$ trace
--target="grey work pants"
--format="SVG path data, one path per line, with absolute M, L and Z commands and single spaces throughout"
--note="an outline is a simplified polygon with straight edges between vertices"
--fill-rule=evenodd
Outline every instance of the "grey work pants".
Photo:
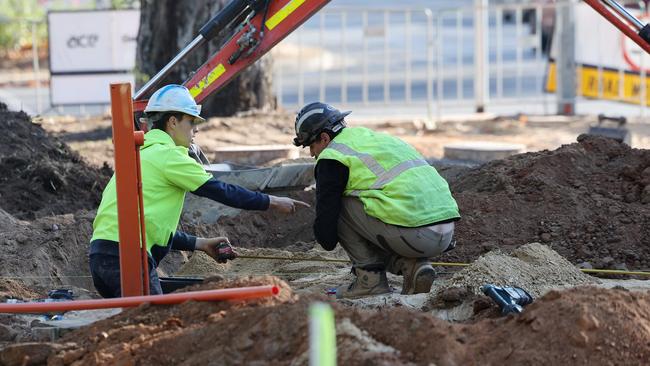
M 348 254 L 355 268 L 383 268 L 392 273 L 396 271 L 390 266 L 398 257 L 413 258 L 428 258 L 438 256 L 448 247 L 452 240 L 454 232 L 454 222 L 423 227 L 409 228 L 387 224 L 367 214 L 364 209 L 363 204 L 359 199 L 352 197 L 343 197 L 342 202 L 342 209 L 338 223 L 338 233 L 339 243 Z

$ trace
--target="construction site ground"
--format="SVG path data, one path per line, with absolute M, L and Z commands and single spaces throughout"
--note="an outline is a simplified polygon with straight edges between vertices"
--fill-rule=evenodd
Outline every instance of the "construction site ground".
M 185 216 L 180 225 L 183 230 L 203 236 L 227 235 L 244 257 L 223 265 L 200 253 L 173 252 L 161 265 L 160 275 L 206 277 L 206 282 L 180 291 L 276 283 L 282 290 L 277 297 L 243 302 L 191 303 L 165 306 L 143 305 L 117 313 L 101 313 L 104 319 L 53 338 L 34 331 L 44 322 L 41 315 L 0 315 L 0 365 L 82 365 L 307 364 L 309 359 L 308 306 L 317 300 L 331 303 L 335 311 L 338 361 L 342 365 L 392 364 L 417 365 L 574 364 L 607 365 L 646 365 L 650 359 L 650 284 L 644 276 L 588 276 L 580 268 L 614 269 L 639 271 L 650 270 L 650 205 L 650 128 L 642 123 L 631 123 L 632 148 L 608 139 L 582 135 L 596 117 L 548 117 L 518 116 L 441 122 L 429 132 L 421 121 L 393 120 L 366 122 L 353 119 L 351 125 L 371 124 L 373 128 L 394 134 L 413 144 L 427 159 L 441 160 L 444 145 L 452 142 L 491 141 L 525 144 L 528 152 L 474 167 L 441 165 L 439 171 L 447 178 L 463 216 L 456 229 L 457 248 L 435 261 L 469 264 L 463 267 L 441 266 L 430 294 L 400 295 L 401 277 L 388 275 L 394 293 L 355 300 L 333 300 L 325 290 L 352 280 L 345 253 L 339 248 L 330 253 L 320 249 L 311 232 L 314 209 L 305 209 L 290 217 L 261 212 L 241 212 L 210 225 L 199 225 Z M 108 118 L 57 118 L 35 119 L 0 107 L 0 239 L 0 299 L 43 299 L 50 288 L 71 288 L 78 298 L 97 298 L 89 276 L 87 254 L 94 216 L 103 188 L 112 173 L 111 126 Z M 273 112 L 214 119 L 202 126 L 196 140 L 212 160 L 220 160 L 212 151 L 222 146 L 288 144 L 292 139 L 293 119 L 289 113 Z M 478 289 L 486 283 L 524 287 L 536 300 L 520 314 L 501 317 L 497 306 Z M 280 192 L 314 204 L 314 190 L 308 189 Z M 74 313 L 67 313 L 62 319 L 75 319 Z

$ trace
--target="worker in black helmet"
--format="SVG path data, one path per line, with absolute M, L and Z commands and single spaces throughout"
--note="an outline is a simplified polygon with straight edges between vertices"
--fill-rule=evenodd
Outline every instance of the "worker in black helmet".
M 429 259 L 453 247 L 454 222 L 460 219 L 458 208 L 446 182 L 413 147 L 397 138 L 362 127 L 346 127 L 345 117 L 351 112 L 342 112 L 328 104 L 318 102 L 305 105 L 296 116 L 294 145 L 310 148 L 310 154 L 317 159 L 315 170 L 317 199 L 314 232 L 316 239 L 325 250 L 333 250 L 339 242 L 351 259 L 356 278 L 350 285 L 337 287 L 336 298 L 354 298 L 391 292 L 386 277 L 386 271 L 403 276 L 402 294 L 426 293 L 430 291 L 435 275 Z

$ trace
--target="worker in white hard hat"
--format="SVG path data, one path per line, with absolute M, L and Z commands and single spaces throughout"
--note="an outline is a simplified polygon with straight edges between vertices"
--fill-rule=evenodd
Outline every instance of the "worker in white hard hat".
M 306 203 L 289 198 L 269 195 L 218 181 L 197 162 L 188 155 L 188 148 L 198 130 L 196 126 L 206 120 L 200 116 L 201 106 L 197 105 L 187 89 L 180 85 L 165 85 L 152 95 L 145 110 L 145 117 L 152 127 L 145 135 L 145 141 L 140 150 L 147 246 L 149 262 L 150 294 L 161 294 L 162 290 L 156 270 L 158 264 L 170 249 L 193 251 L 199 249 L 222 263 L 237 257 L 226 237 L 199 238 L 177 230 L 186 192 L 211 199 L 232 207 L 249 210 L 274 210 L 281 213 L 292 213 L 300 206 L 310 207 Z M 106 298 L 121 297 L 119 255 L 119 240 L 115 175 L 106 186 L 94 221 L 89 256 L 90 267 L 94 285 L 101 296 Z

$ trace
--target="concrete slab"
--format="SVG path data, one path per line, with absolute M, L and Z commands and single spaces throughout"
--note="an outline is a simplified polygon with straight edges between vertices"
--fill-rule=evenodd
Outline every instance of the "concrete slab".
M 285 164 L 271 167 L 255 168 L 244 168 L 242 169 L 237 166 L 223 164 L 212 164 L 205 169 L 216 178 L 226 183 L 235 184 L 252 190 L 279 189 L 283 188 L 304 187 L 308 186 L 314 183 L 313 169 L 316 163 L 307 163 Z
M 475 141 L 471 142 L 467 142 L 450 144 L 444 146 L 444 159 L 482 162 L 486 162 L 497 159 L 502 159 L 512 155 L 518 154 L 524 152 L 527 146 L 520 144 L 504 143 L 481 141 Z
M 290 145 L 254 145 L 252 146 L 238 146 L 222 147 L 214 150 L 215 155 L 219 161 L 232 162 L 237 164 L 252 165 L 257 166 L 278 159 L 298 159 L 300 150 L 296 146 Z
M 122 308 L 115 308 L 111 309 L 88 310 L 76 311 L 70 311 L 63 314 L 59 320 L 48 320 L 43 317 L 35 319 L 31 322 L 31 331 L 33 338 L 39 341 L 53 341 L 76 329 L 87 326 L 101 320 L 108 318 L 121 312 Z

